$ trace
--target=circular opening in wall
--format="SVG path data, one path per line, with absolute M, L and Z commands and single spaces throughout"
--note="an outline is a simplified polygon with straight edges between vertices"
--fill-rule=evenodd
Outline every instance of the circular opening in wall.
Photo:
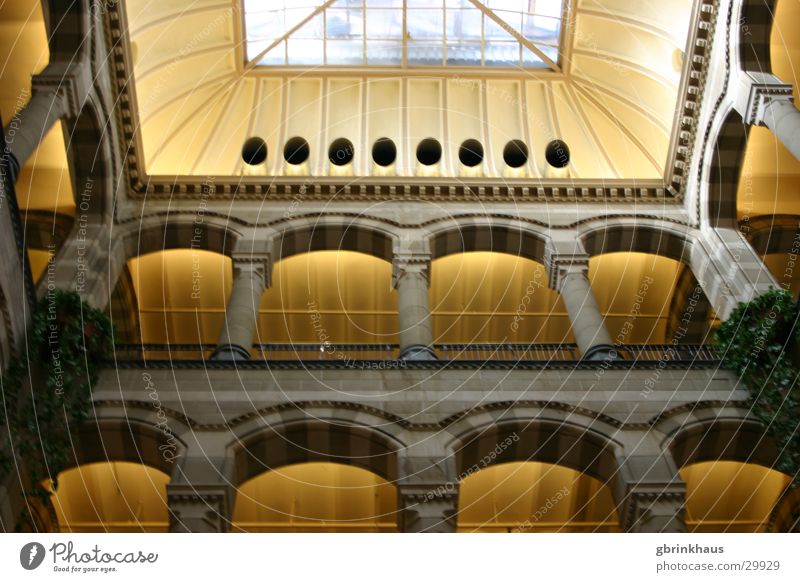
M 284 149 L 284 158 L 286 162 L 295 165 L 301 164 L 308 160 L 310 153 L 310 148 L 308 143 L 303 137 L 296 136 L 289 139 L 286 143 Z
M 507 143 L 503 151 L 503 158 L 505 162 L 509 167 L 518 168 L 526 164 L 529 154 L 528 146 L 522 140 L 512 140 Z
M 458 154 L 459 159 L 462 164 L 468 167 L 474 167 L 478 165 L 483 161 L 484 153 L 484 149 L 482 145 L 478 140 L 472 139 L 467 139 L 460 146 Z
M 252 166 L 261 164 L 266 160 L 268 151 L 266 142 L 261 137 L 251 137 L 244 142 L 241 153 L 243 161 L 247 164 Z
M 435 138 L 425 138 L 417 145 L 416 156 L 418 161 L 422 164 L 428 166 L 435 165 L 440 161 L 442 153 L 442 148 L 440 143 Z
M 570 158 L 570 152 L 569 148 L 565 142 L 561 140 L 554 140 L 547 144 L 545 155 L 545 159 L 549 165 L 555 168 L 564 168 L 569 164 Z
M 354 155 L 354 147 L 352 142 L 345 138 L 337 138 L 330 145 L 328 153 L 328 156 L 331 163 L 338 166 L 344 166 L 352 162 Z
M 384 167 L 389 166 L 395 162 L 397 155 L 397 149 L 395 143 L 390 138 L 382 137 L 376 140 L 372 148 L 372 157 L 374 162 L 378 165 Z

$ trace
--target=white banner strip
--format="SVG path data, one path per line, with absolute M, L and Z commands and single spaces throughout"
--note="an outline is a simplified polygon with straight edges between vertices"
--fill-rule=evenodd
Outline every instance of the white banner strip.
M 187 576 L 197 576 L 201 581 L 249 579 L 254 574 L 258 580 L 348 582 L 407 582 L 445 580 L 492 582 L 503 579 L 560 580 L 592 579 L 621 581 L 678 580 L 715 580 L 800 581 L 799 536 L 760 534 L 683 535 L 635 534 L 543 534 L 521 535 L 485 534 L 244 534 L 46 534 L 40 535 L 8 534 L 0 536 L 0 572 L 4 581 L 32 580 L 97 579 L 123 581 L 187 580 Z

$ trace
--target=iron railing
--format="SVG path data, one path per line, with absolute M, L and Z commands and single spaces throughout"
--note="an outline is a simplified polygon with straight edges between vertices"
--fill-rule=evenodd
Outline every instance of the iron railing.
M 579 362 L 581 358 L 578 348 L 575 344 L 437 344 L 432 347 L 440 361 L 474 361 L 535 362 L 541 363 L 558 362 Z M 399 346 L 395 344 L 289 344 L 256 344 L 251 353 L 252 360 L 266 361 L 299 361 L 330 362 L 386 361 L 397 360 L 399 356 Z M 686 364 L 699 362 L 710 363 L 719 362 L 720 358 L 713 345 L 656 345 L 634 344 L 615 347 L 617 361 Z M 120 344 L 115 347 L 115 360 L 152 360 L 156 361 L 183 360 L 201 361 L 210 359 L 216 347 L 212 344 Z

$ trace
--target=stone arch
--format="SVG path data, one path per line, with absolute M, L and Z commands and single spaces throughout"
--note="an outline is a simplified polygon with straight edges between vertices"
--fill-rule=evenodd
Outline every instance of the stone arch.
M 488 424 L 460 435 L 452 445 L 455 456 L 458 474 L 462 477 L 494 464 L 518 461 L 533 461 L 561 465 L 589 475 L 602 482 L 613 486 L 618 466 L 619 446 L 610 439 L 595 430 L 562 421 L 538 419 L 516 419 L 511 421 Z
M 374 473 L 391 483 L 396 482 L 398 474 L 398 456 L 401 444 L 381 430 L 368 426 L 339 422 L 335 423 L 316 420 L 299 420 L 265 428 L 245 437 L 235 445 L 233 483 L 237 486 L 264 472 L 284 466 L 310 462 L 332 462 L 362 468 Z
M 800 217 L 793 215 L 779 214 L 775 215 L 763 215 L 739 224 L 741 229 L 745 233 L 747 238 L 756 253 L 762 256 L 773 253 L 786 253 L 797 250 L 795 242 L 800 236 Z
M 291 256 L 316 251 L 351 251 L 370 255 L 391 262 L 393 257 L 393 248 L 396 237 L 388 231 L 376 226 L 355 220 L 300 219 L 283 225 L 273 238 L 273 254 L 275 262 Z
M 771 60 L 770 41 L 777 0 L 743 0 L 738 27 L 739 51 L 739 57 L 742 69 L 748 71 L 771 72 Z
M 768 437 L 759 423 L 743 419 L 727 418 L 696 422 L 681 428 L 672 434 L 667 446 L 678 468 L 699 462 L 723 460 L 757 464 L 772 469 L 778 459 L 778 451 L 773 441 Z
M 707 178 L 700 183 L 706 197 L 705 202 L 707 219 L 712 227 L 737 228 L 737 194 L 742 163 L 745 155 L 749 131 L 740 114 L 731 108 L 719 128 L 713 147 L 710 166 L 707 171 Z
M 591 256 L 614 252 L 636 252 L 659 255 L 685 263 L 689 263 L 692 241 L 685 231 L 667 223 L 661 223 L 654 220 L 635 219 L 630 221 L 614 220 L 607 220 L 598 226 L 588 225 L 579 235 L 587 253 Z
M 122 234 L 125 260 L 154 252 L 180 248 L 210 251 L 229 256 L 241 234 L 237 231 L 231 228 L 229 222 L 215 217 L 205 216 L 201 222 L 194 215 L 190 217 L 179 216 L 174 218 L 162 216 L 145 219 L 133 227 L 129 228 Z
M 548 240 L 546 235 L 526 225 L 510 221 L 455 219 L 455 224 L 451 221 L 431 231 L 428 238 L 433 260 L 448 255 L 475 251 L 504 253 L 529 259 L 544 264 L 545 248 Z

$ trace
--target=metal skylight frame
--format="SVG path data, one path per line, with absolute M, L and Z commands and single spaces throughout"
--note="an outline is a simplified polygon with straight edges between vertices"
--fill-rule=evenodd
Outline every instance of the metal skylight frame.
M 254 42 L 247 39 L 246 9 L 242 11 L 244 21 L 242 29 L 244 37 L 245 71 L 257 68 L 281 70 L 286 69 L 309 68 L 422 69 L 446 68 L 451 67 L 455 70 L 480 69 L 488 71 L 498 71 L 513 69 L 562 72 L 559 63 L 567 19 L 566 14 L 570 0 L 549 0 L 559 2 L 560 15 L 556 17 L 532 12 L 536 7 L 534 0 L 528 0 L 529 10 L 511 12 L 522 16 L 537 16 L 559 20 L 557 44 L 541 44 L 545 47 L 555 49 L 558 58 L 554 61 L 538 46 L 505 21 L 489 5 L 493 0 L 464 0 L 482 14 L 480 38 L 475 44 L 480 44 L 481 62 L 467 65 L 453 64 L 448 62 L 447 12 L 462 8 L 449 4 L 454 0 L 439 0 L 441 6 L 431 6 L 427 3 L 418 4 L 413 0 L 396 0 L 394 7 L 391 0 L 386 0 L 386 6 L 368 6 L 369 0 L 360 0 L 360 6 L 346 0 L 326 0 L 280 36 L 271 40 L 269 44 L 252 58 L 247 57 L 249 43 Z M 345 65 L 327 62 L 328 31 L 327 12 L 330 8 L 337 9 L 340 1 L 342 8 L 361 10 L 363 15 L 363 32 L 360 38 L 362 45 L 362 62 Z M 431 39 L 442 43 L 442 61 L 439 65 L 409 63 L 408 50 L 410 37 L 408 31 L 407 16 L 408 9 L 442 11 L 442 36 Z M 289 48 L 292 36 L 321 15 L 323 19 L 321 41 L 323 48 L 322 62 L 302 65 L 289 63 Z M 517 65 L 486 65 L 486 20 L 491 20 L 520 46 L 520 58 Z M 400 38 L 370 38 L 367 31 L 367 13 L 389 9 L 402 10 L 402 33 Z M 402 58 L 396 63 L 368 63 L 369 42 L 402 42 Z M 282 46 L 284 50 L 283 63 L 267 64 L 262 62 L 266 54 Z M 535 66 L 526 65 L 524 52 L 527 48 L 543 64 Z

